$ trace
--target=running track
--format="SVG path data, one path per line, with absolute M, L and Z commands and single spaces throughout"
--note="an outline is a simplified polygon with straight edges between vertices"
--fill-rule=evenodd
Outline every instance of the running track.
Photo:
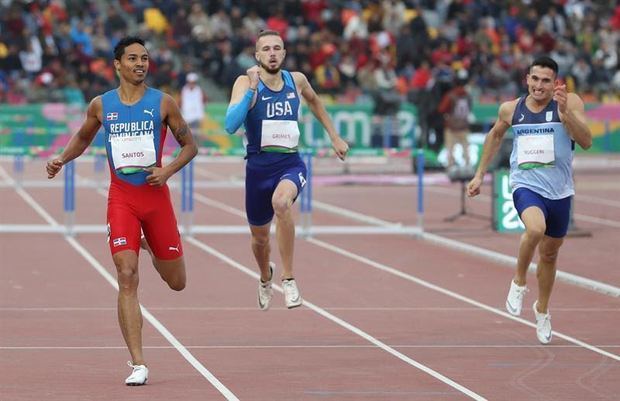
M 307 306 L 291 311 L 284 309 L 282 296 L 277 292 L 270 312 L 260 312 L 255 305 L 257 275 L 249 248 L 249 235 L 197 235 L 184 241 L 189 281 L 187 289 L 177 294 L 167 289 L 145 257 L 141 266 L 140 300 L 145 309 L 144 346 L 151 373 L 148 386 L 129 388 L 121 383 L 130 370 L 122 364 L 129 358 L 116 322 L 114 270 L 103 234 L 83 234 L 71 239 L 58 234 L 0 234 L 1 269 L 0 284 L 0 400 L 338 400 L 511 400 L 614 400 L 620 391 L 620 299 L 558 280 L 551 303 L 555 338 L 550 346 L 540 346 L 535 338 L 530 307 L 536 296 L 535 278 L 532 274 L 522 318 L 509 317 L 502 309 L 511 274 L 509 266 L 438 244 L 400 235 L 325 235 L 296 241 L 296 275 Z M 576 223 L 593 234 L 591 238 L 569 238 L 560 256 L 560 270 L 619 287 L 620 275 L 613 250 L 620 233 L 617 175 L 586 173 L 577 176 L 578 189 Z M 384 186 L 315 187 L 314 225 L 361 225 L 361 221 L 328 212 L 335 206 L 389 222 L 415 223 L 415 191 L 410 187 Z M 488 220 L 465 217 L 449 224 L 442 218 L 458 210 L 458 186 L 440 185 L 427 188 L 426 229 L 437 235 L 509 255 L 515 254 L 518 237 L 491 233 Z M 63 224 L 61 188 L 1 186 L 0 224 Z M 244 225 L 242 188 L 197 188 L 195 223 Z M 81 224 L 104 224 L 106 198 L 93 188 L 78 188 L 76 221 Z M 197 165 L 197 179 L 225 180 L 242 178 L 243 170 L 240 163 Z M 27 162 L 24 180 L 44 180 L 43 163 Z M 490 199 L 483 197 L 467 201 L 473 212 L 489 215 Z M 92 165 L 78 165 L 78 176 L 92 178 Z M 1 174 L 4 184 L 9 184 L 11 165 L 3 161 Z

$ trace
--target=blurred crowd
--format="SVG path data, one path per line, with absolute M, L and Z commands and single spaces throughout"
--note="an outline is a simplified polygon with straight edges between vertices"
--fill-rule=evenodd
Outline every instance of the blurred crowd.
M 254 40 L 261 29 L 272 29 L 282 33 L 287 51 L 285 68 L 304 72 L 319 92 L 340 103 L 355 103 L 369 100 L 388 108 L 407 100 L 423 108 L 434 108 L 459 73 L 468 76 L 468 89 L 478 102 L 495 102 L 518 96 L 523 90 L 523 80 L 529 64 L 535 55 L 548 54 L 558 62 L 561 75 L 571 90 L 578 91 L 588 101 L 620 101 L 620 77 L 618 56 L 620 44 L 620 2 L 585 0 L 366 0 L 356 1 L 334 0 L 116 0 L 0 0 L 0 103 L 21 104 L 29 102 L 88 102 L 95 96 L 116 86 L 112 62 L 112 49 L 120 38 L 128 34 L 136 34 L 146 39 L 151 58 L 149 84 L 174 94 L 181 90 L 189 73 L 197 73 L 200 83 L 213 85 L 221 91 L 221 100 L 207 93 L 211 99 L 224 101 L 236 77 L 254 64 Z

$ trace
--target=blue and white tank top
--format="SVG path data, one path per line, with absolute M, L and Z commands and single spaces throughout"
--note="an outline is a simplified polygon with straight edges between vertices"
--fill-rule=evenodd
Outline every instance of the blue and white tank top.
M 511 123 L 514 136 L 513 148 L 510 159 L 510 180 L 513 190 L 522 187 L 529 189 L 548 199 L 556 200 L 574 195 L 574 185 L 572 175 L 572 164 L 574 144 L 567 131 L 559 118 L 557 102 L 552 99 L 542 111 L 535 113 L 527 109 L 525 100 L 525 96 L 518 100 Z
M 247 142 L 246 148 L 248 159 L 256 159 L 276 161 L 286 157 L 286 154 L 296 154 L 300 135 L 298 124 L 300 105 L 299 95 L 293 77 L 289 71 L 281 70 L 284 86 L 278 91 L 271 90 L 261 80 L 257 86 L 256 103 L 248 112 L 245 123 Z M 252 155 L 261 155 L 258 158 Z
M 161 166 L 162 149 L 165 138 L 166 127 L 162 126 L 160 110 L 163 93 L 157 89 L 147 88 L 142 98 L 134 104 L 128 105 L 121 102 L 117 88 L 102 94 L 102 111 L 103 125 L 105 132 L 105 143 L 112 181 L 119 179 L 125 182 L 135 185 L 141 185 L 146 183 L 146 178 L 150 173 L 144 171 L 144 167 Z

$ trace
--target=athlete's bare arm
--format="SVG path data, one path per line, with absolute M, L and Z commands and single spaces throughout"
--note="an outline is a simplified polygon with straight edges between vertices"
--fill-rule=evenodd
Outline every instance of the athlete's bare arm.
M 554 98 L 558 104 L 559 115 L 562 122 L 572 139 L 580 145 L 584 149 L 590 148 L 592 144 L 592 134 L 586 122 L 585 109 L 582 99 L 574 93 L 566 93 L 566 85 L 559 85 L 554 88 Z
M 170 129 L 177 142 L 179 143 L 181 149 L 176 158 L 169 164 L 161 168 L 157 167 L 152 167 L 146 170 L 152 173 L 145 178 L 149 185 L 154 186 L 162 186 L 175 173 L 192 160 L 197 153 L 197 147 L 195 143 L 190 129 L 183 117 L 177 104 L 169 94 L 163 94 L 161 109 L 163 121 Z
M 60 156 L 47 162 L 46 171 L 47 169 L 48 179 L 52 179 L 61 170 L 63 165 L 80 156 L 90 144 L 94 138 L 101 125 L 102 117 L 102 104 L 101 97 L 97 95 L 89 104 L 86 114 L 86 118 L 79 130 L 71 139 Z
M 307 103 L 311 111 L 314 115 L 321 123 L 326 130 L 332 143 L 332 146 L 338 158 L 344 160 L 349 149 L 348 145 L 338 134 L 321 100 L 312 87 L 303 73 L 297 72 L 292 73 L 297 88 Z
M 506 131 L 510 128 L 512 119 L 518 100 L 518 99 L 501 103 L 498 114 L 498 118 L 493 126 L 485 138 L 482 155 L 475 175 L 468 185 L 467 190 L 468 196 L 475 196 L 479 194 L 481 185 L 489 164 L 499 149 Z

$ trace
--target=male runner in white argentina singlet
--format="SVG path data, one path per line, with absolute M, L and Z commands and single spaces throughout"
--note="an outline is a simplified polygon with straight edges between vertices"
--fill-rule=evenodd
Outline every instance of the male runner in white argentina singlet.
M 298 124 L 300 95 L 304 98 L 312 112 L 326 129 L 337 157 L 344 160 L 349 146 L 338 135 L 320 99 L 302 73 L 285 71 L 281 67 L 286 53 L 282 39 L 277 31 L 262 31 L 257 39 L 255 56 L 259 65 L 247 70 L 247 75 L 240 76 L 234 84 L 226 117 L 226 130 L 231 134 L 235 133 L 241 125 L 245 124 L 247 141 L 246 188 L 246 211 L 252 237 L 252 249 L 261 273 L 258 295 L 258 302 L 260 310 L 267 310 L 272 296 L 271 282 L 273 273 L 273 266 L 270 262 L 270 248 L 269 237 L 271 222 L 275 213 L 277 218 L 276 237 L 282 262 L 282 283 L 287 308 L 293 308 L 302 305 L 302 299 L 293 276 L 293 256 L 295 229 L 291 208 L 293 203 L 306 183 L 306 168 L 297 151 L 300 134 Z
M 482 157 L 475 176 L 468 185 L 468 196 L 477 196 L 489 163 L 498 150 L 505 132 L 511 126 L 514 134 L 513 148 L 510 160 L 510 179 L 515 206 L 525 226 L 525 231 L 520 240 L 516 275 L 512 281 L 506 303 L 507 311 L 514 315 L 520 315 L 523 300 L 526 290 L 526 273 L 538 245 L 539 259 L 537 273 L 539 295 L 533 306 L 537 324 L 537 337 L 542 344 L 551 342 L 552 332 L 548 307 L 556 273 L 556 265 L 559 249 L 567 232 L 570 218 L 571 197 L 575 194 L 572 173 L 572 161 L 575 141 L 585 150 L 592 145 L 592 135 L 586 123 L 583 100 L 575 93 L 567 93 L 565 85 L 558 80 L 558 64 L 552 59 L 545 56 L 536 59 L 531 65 L 527 77 L 528 95 L 502 104 L 499 109 L 499 117 L 485 139 Z

